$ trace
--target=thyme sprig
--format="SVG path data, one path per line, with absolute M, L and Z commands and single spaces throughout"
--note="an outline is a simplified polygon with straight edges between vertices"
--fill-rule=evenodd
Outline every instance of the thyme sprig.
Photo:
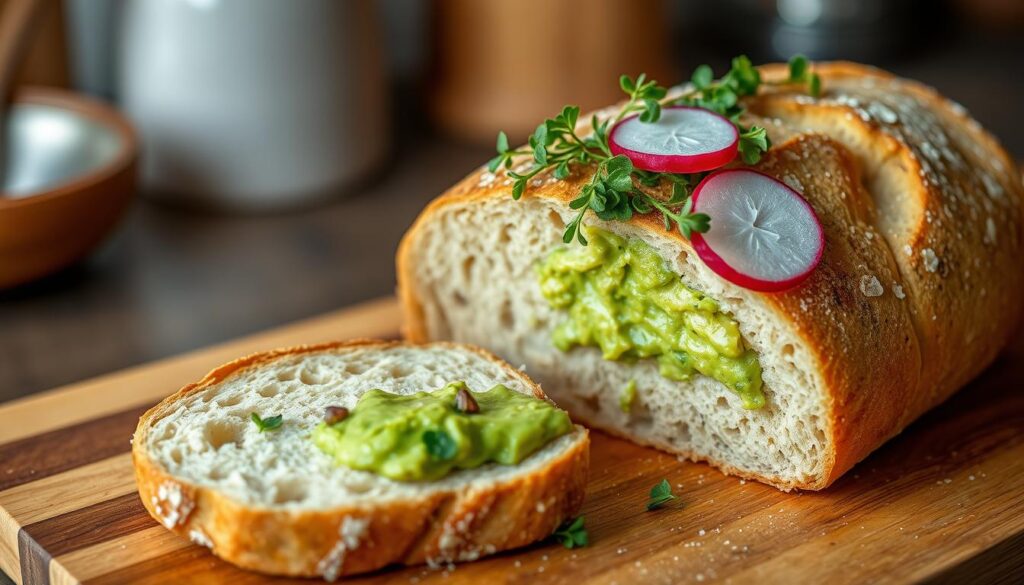
M 602 121 L 595 115 L 591 117 L 591 132 L 581 137 L 576 130 L 581 108 L 566 105 L 558 115 L 541 123 L 529 138 L 527 146 L 512 149 L 505 132 L 499 132 L 496 143 L 497 154 L 487 165 L 492 174 L 502 168 L 513 181 L 512 197 L 517 201 L 537 175 L 549 170 L 557 181 L 566 179 L 576 165 L 594 166 L 594 172 L 570 205 L 577 213 L 564 229 L 563 241 L 568 244 L 575 239 L 582 245 L 588 244 L 581 227 L 588 211 L 605 221 L 628 221 L 634 213 L 644 214 L 655 212 L 661 214 L 666 231 L 676 229 L 689 240 L 693 232 L 706 232 L 710 227 L 710 218 L 705 214 L 692 212 L 692 190 L 708 173 L 687 174 L 657 173 L 636 169 L 625 155 L 612 155 L 608 138 L 609 127 L 634 114 L 644 123 L 657 123 L 663 106 L 685 105 L 710 110 L 728 118 L 739 131 L 739 154 L 746 165 L 756 164 L 771 145 L 765 129 L 758 126 L 745 127 L 738 121 L 744 110 L 740 99 L 755 94 L 764 82 L 746 55 L 732 59 L 731 69 L 720 79 L 715 80 L 710 66 L 700 65 L 691 76 L 692 87 L 679 95 L 668 97 L 668 90 L 642 74 L 635 78 L 620 76 L 619 85 L 628 98 L 616 114 Z M 789 61 L 789 78 L 777 84 L 804 84 L 815 97 L 820 91 L 820 79 L 813 73 L 805 56 L 798 55 Z M 526 157 L 533 159 L 526 169 L 519 170 L 515 163 Z M 659 194 L 665 186 L 671 186 L 671 197 L 666 199 Z

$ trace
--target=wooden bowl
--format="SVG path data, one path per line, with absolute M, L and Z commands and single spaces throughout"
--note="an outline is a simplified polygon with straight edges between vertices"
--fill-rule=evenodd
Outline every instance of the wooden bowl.
M 99 102 L 68 91 L 48 88 L 26 88 L 18 92 L 8 114 L 7 133 L 13 143 L 7 145 L 8 163 L 5 169 L 4 194 L 0 196 L 0 288 L 7 288 L 36 279 L 71 265 L 94 249 L 118 222 L 134 194 L 136 161 L 138 149 L 135 133 L 128 121 L 112 108 Z

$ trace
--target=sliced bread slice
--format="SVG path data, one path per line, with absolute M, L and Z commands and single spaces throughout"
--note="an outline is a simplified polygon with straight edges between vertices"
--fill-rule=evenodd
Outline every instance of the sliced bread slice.
M 476 347 L 446 343 L 419 345 L 361 340 L 260 353 L 226 364 L 159 403 L 141 418 L 133 440 L 133 460 L 141 499 L 151 515 L 169 529 L 211 549 L 218 556 L 243 568 L 279 575 L 336 577 L 374 570 L 390 564 L 438 564 L 469 560 L 543 539 L 579 510 L 583 500 L 589 459 L 587 430 L 578 426 L 513 467 L 493 464 L 457 472 L 435 482 L 396 482 L 371 473 L 339 466 L 315 447 L 308 435 L 322 421 L 326 406 L 354 407 L 363 393 L 374 388 L 400 394 L 436 389 L 459 379 L 480 392 L 500 383 L 513 390 L 545 399 L 542 390 L 524 374 Z M 249 418 L 254 411 L 264 417 L 283 414 L 281 427 L 263 433 Z

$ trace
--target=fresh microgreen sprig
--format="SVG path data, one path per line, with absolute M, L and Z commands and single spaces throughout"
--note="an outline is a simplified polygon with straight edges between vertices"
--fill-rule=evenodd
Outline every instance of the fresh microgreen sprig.
M 283 415 L 272 416 L 265 418 L 261 418 L 259 414 L 255 412 L 251 412 L 251 419 L 256 425 L 261 433 L 265 431 L 274 430 L 280 428 L 283 422 Z
M 583 138 L 575 132 L 580 110 L 575 106 L 567 106 L 555 117 L 538 126 L 525 148 L 511 149 L 504 133 L 499 134 L 497 143 L 498 155 L 488 164 L 492 172 L 501 167 L 506 167 L 507 176 L 513 180 L 512 197 L 518 201 L 531 180 L 541 172 L 551 169 L 556 180 L 566 179 L 574 164 L 596 164 L 595 171 L 569 206 L 579 213 L 567 224 L 562 240 L 568 244 L 575 239 L 583 245 L 588 244 L 582 230 L 582 222 L 588 212 L 594 212 L 600 219 L 625 221 L 631 218 L 634 212 L 647 213 L 655 209 L 661 211 L 668 230 L 674 223 L 686 237 L 702 225 L 705 232 L 709 221 L 706 215 L 692 213 L 682 200 L 666 203 L 640 187 L 656 187 L 664 178 L 689 187 L 687 176 L 644 172 L 637 170 L 625 155 L 612 155 L 608 140 L 608 128 L 613 121 L 636 112 L 653 120 L 660 116 L 660 105 L 654 107 L 658 96 L 664 96 L 665 90 L 641 76 L 634 80 L 623 80 L 620 85 L 631 96 L 615 118 L 601 121 L 595 116 L 591 120 L 592 132 Z M 529 169 L 522 172 L 513 170 L 514 159 L 525 154 L 532 154 L 533 162 Z
M 667 89 L 658 85 L 655 80 L 647 80 L 645 74 L 641 73 L 635 80 L 626 75 L 621 75 L 619 81 L 620 87 L 629 97 L 627 104 L 620 111 L 614 119 L 613 124 L 636 112 L 640 112 L 639 119 L 643 122 L 651 123 L 659 120 L 661 111 L 661 100 L 667 95 Z
M 589 543 L 589 537 L 584 525 L 584 516 L 580 516 L 564 523 L 552 534 L 568 549 L 580 547 L 586 547 Z
M 804 55 L 796 54 L 788 61 L 789 73 L 788 83 L 797 84 L 806 84 L 808 92 L 812 97 L 819 97 L 821 89 L 821 80 L 818 74 L 811 71 L 810 63 Z
M 661 507 L 670 501 L 676 499 L 676 496 L 672 494 L 671 486 L 667 479 L 663 479 L 650 490 L 649 499 L 647 506 L 647 511 L 652 511 Z
M 591 119 L 591 132 L 582 137 L 575 132 L 581 108 L 566 105 L 557 116 L 546 120 L 536 128 L 525 147 L 511 148 L 506 133 L 499 132 L 496 143 L 497 155 L 488 162 L 488 170 L 493 173 L 503 168 L 512 182 L 512 199 L 519 200 L 535 176 L 549 170 L 557 181 L 567 179 L 576 165 L 594 165 L 594 172 L 570 205 L 577 213 L 565 228 L 562 241 L 587 244 L 582 228 L 587 213 L 592 212 L 604 221 L 627 221 L 635 214 L 660 213 L 667 232 L 675 228 L 687 239 L 695 232 L 706 232 L 710 227 L 710 218 L 705 214 L 692 212 L 692 189 L 709 173 L 687 174 L 658 173 L 635 169 L 628 157 L 613 155 L 609 145 L 609 127 L 636 113 L 642 122 L 653 123 L 659 120 L 663 106 L 684 105 L 706 109 L 724 116 L 736 126 L 739 133 L 738 153 L 746 165 L 756 164 L 771 145 L 765 129 L 758 126 L 745 127 L 738 121 L 744 110 L 740 98 L 756 94 L 763 81 L 758 71 L 746 56 L 733 58 L 730 69 L 720 80 L 715 80 L 712 69 L 706 65 L 699 66 L 691 77 L 692 87 L 681 94 L 668 97 L 668 90 L 642 74 L 635 79 L 622 75 L 618 83 L 628 98 L 615 116 L 600 120 L 595 114 Z M 800 54 L 789 62 L 789 79 L 772 84 L 806 84 L 811 94 L 816 96 L 820 91 L 820 78 L 810 70 L 809 62 Z M 672 196 L 666 200 L 653 190 L 671 184 Z M 524 169 L 514 165 L 525 157 L 533 159 Z

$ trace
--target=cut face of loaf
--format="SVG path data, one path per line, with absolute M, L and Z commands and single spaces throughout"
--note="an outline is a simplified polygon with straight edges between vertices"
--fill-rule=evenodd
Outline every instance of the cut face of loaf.
M 452 562 L 523 545 L 547 536 L 582 504 L 587 462 L 587 436 L 581 428 L 556 439 L 515 466 L 489 464 L 430 482 L 400 482 L 337 465 L 314 445 L 309 433 L 323 421 L 326 406 L 355 407 L 360 396 L 373 388 L 404 395 L 438 389 L 453 381 L 465 381 L 472 390 L 485 391 L 500 383 L 512 390 L 544 398 L 538 387 L 523 374 L 482 351 L 454 344 L 415 346 L 376 342 L 353 342 L 256 355 L 222 367 L 153 408 L 141 420 L 132 445 L 141 496 L 149 512 L 165 526 L 213 549 L 217 555 L 243 567 L 278 574 L 333 577 L 370 570 L 392 563 Z M 284 421 L 278 429 L 261 432 L 249 417 L 254 411 L 264 418 L 281 414 Z M 549 513 L 516 520 L 505 515 L 535 509 L 540 501 Z
M 747 294 L 721 287 L 698 259 L 662 233 L 626 224 L 591 222 L 618 235 L 640 239 L 655 248 L 687 285 L 714 298 L 739 324 L 745 341 L 760 357 L 768 406 L 758 410 L 744 410 L 739 397 L 718 381 L 698 374 L 685 383 L 664 378 L 652 358 L 633 363 L 604 360 L 596 347 L 577 347 L 563 353 L 552 345 L 552 331 L 567 315 L 551 307 L 540 291 L 534 266 L 561 243 L 561 233 L 572 211 L 558 200 L 497 198 L 483 202 L 445 207 L 420 231 L 414 280 L 423 325 L 430 338 L 457 340 L 485 345 L 514 364 L 526 364 L 527 370 L 557 403 L 590 425 L 671 451 L 714 461 L 736 473 L 783 482 L 806 483 L 824 474 L 828 447 L 827 406 L 815 365 L 802 347 L 798 334 L 783 325 Z M 634 381 L 637 395 L 628 413 L 620 407 L 621 392 Z M 501 218 L 499 229 L 493 229 L 493 218 Z
M 711 463 L 728 472 L 786 488 L 821 489 L 980 372 L 1006 344 L 1019 319 L 1024 189 L 1009 157 L 962 109 L 922 86 L 855 63 L 815 64 L 825 87 L 820 100 L 783 85 L 749 100 L 742 124 L 765 126 L 774 145 L 756 167 L 801 192 L 820 218 L 826 242 L 822 262 L 807 281 L 785 292 L 761 294 L 735 286 L 708 270 L 681 234 L 665 231 L 658 216 L 635 216 L 628 222 L 601 222 L 590 213 L 584 223 L 652 245 L 685 285 L 714 299 L 738 324 L 746 345 L 759 355 L 767 406 L 747 411 L 723 384 L 700 375 L 682 383 L 663 378 L 651 359 L 633 363 L 604 360 L 596 347 L 577 347 L 563 353 L 552 345 L 552 331 L 567 315 L 552 309 L 540 292 L 534 267 L 562 242 L 563 229 L 576 213 L 568 205 L 590 178 L 591 168 L 578 168 L 564 181 L 543 173 L 532 179 L 521 201 L 511 200 L 511 180 L 481 168 L 429 205 L 405 237 L 397 257 L 399 290 L 407 318 L 407 336 L 413 340 L 447 339 L 477 343 L 526 368 L 554 400 L 584 422 L 638 442 Z M 628 414 L 619 407 L 620 393 L 634 381 L 637 399 Z M 785 67 L 761 68 L 765 79 L 785 80 Z

